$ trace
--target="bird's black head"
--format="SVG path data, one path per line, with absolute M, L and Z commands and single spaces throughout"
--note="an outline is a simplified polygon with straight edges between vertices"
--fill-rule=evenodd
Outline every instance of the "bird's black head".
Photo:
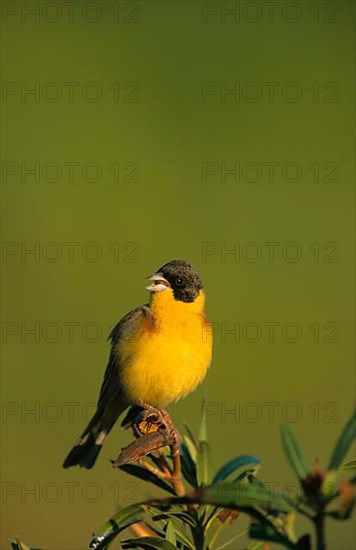
M 197 297 L 201 289 L 204 288 L 203 283 L 197 271 L 190 263 L 183 260 L 174 260 L 167 263 L 157 270 L 157 272 L 151 277 L 148 278 L 153 281 L 153 284 L 146 288 L 152 292 L 157 292 L 166 290 L 167 288 L 171 288 L 175 299 L 184 302 L 193 302 Z

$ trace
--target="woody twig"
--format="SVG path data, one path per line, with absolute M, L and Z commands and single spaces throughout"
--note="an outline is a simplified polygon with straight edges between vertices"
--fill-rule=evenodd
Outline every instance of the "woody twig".
M 114 467 L 119 468 L 131 462 L 138 461 L 139 465 L 158 477 L 170 483 L 174 491 L 177 496 L 183 496 L 186 494 L 181 475 L 180 448 L 181 437 L 177 429 L 166 411 L 148 409 L 150 410 L 142 410 L 131 420 L 131 425 L 136 439 L 126 447 L 122 449 L 115 461 L 112 463 Z M 164 455 L 160 450 L 167 446 L 171 447 L 172 467 L 167 461 Z M 151 455 L 152 463 L 144 457 Z

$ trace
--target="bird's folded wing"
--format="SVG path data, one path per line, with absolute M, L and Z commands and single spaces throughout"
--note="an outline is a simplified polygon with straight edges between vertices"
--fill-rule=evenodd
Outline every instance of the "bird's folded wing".
M 110 333 L 109 338 L 111 345 L 110 355 L 107 367 L 105 373 L 99 396 L 98 405 L 98 409 L 107 409 L 110 403 L 116 402 L 119 406 L 119 401 L 124 400 L 125 396 L 120 381 L 119 370 L 120 372 L 120 357 L 118 351 L 120 342 L 138 337 L 143 322 L 147 320 L 153 320 L 151 311 L 148 305 L 144 305 L 134 309 L 124 316 L 117 324 Z

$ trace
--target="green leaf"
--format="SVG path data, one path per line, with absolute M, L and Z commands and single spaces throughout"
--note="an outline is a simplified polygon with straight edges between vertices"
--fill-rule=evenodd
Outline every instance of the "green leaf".
M 196 547 L 193 542 L 189 539 L 186 533 L 182 530 L 181 526 L 179 526 L 175 525 L 175 530 L 177 538 L 177 548 L 179 542 L 180 544 L 179 548 L 181 548 L 184 550 L 196 550 Z
M 183 436 L 183 440 L 185 444 L 194 463 L 196 462 L 197 456 L 197 447 L 192 442 L 189 437 L 185 436 Z
M 197 461 L 196 467 L 197 471 L 197 476 L 198 486 L 209 483 L 209 459 L 210 447 L 206 441 L 200 441 L 199 443 Z
M 334 510 L 327 512 L 326 511 L 326 516 L 331 517 L 337 520 L 346 520 L 350 518 L 351 517 L 354 506 L 354 502 L 352 502 L 350 506 L 344 509 Z
M 252 523 L 249 530 L 249 536 L 254 539 L 276 542 L 283 545 L 287 548 L 292 549 L 296 549 L 295 543 L 291 541 L 285 536 L 273 528 L 273 526 L 264 524 L 256 523 Z
M 205 405 L 203 405 L 203 415 L 200 426 L 199 431 L 199 442 L 203 441 L 207 442 L 208 441 L 207 426 L 206 416 L 204 412 L 204 409 Z
M 144 511 L 143 503 L 138 503 L 127 507 L 121 510 L 110 518 L 100 529 L 90 542 L 89 547 L 94 550 L 101 550 L 106 549 L 111 541 L 122 531 L 131 525 L 140 521 Z
M 215 475 L 213 479 L 212 483 L 222 480 L 224 480 L 231 475 L 237 470 L 244 466 L 248 466 L 260 464 L 261 461 L 256 457 L 247 455 L 241 455 L 229 461 L 221 467 Z
M 119 467 L 121 468 L 119 469 L 131 475 L 146 481 L 150 482 L 171 494 L 175 494 L 175 493 L 172 487 L 162 479 L 146 469 L 140 466 L 133 464 L 126 464 Z
M 297 550 L 311 550 L 311 541 L 310 536 L 309 534 L 305 534 L 298 539 L 296 546 Z
M 337 481 L 338 477 L 338 472 L 332 471 L 328 471 L 325 476 L 321 488 L 321 493 L 325 502 L 329 502 L 330 500 L 334 499 L 338 491 L 338 485 Z
M 197 523 L 191 515 L 185 512 L 182 512 L 178 506 L 173 506 L 169 511 L 165 513 L 159 512 L 158 515 L 153 516 L 152 519 L 155 522 L 160 521 L 158 522 L 165 521 L 168 519 L 173 523 L 175 530 L 175 535 L 184 545 L 192 550 L 194 550 L 194 546 L 188 537 L 184 529 L 184 524 L 196 530 L 197 528 Z M 172 512 L 171 510 L 177 510 L 176 512 Z
M 246 549 L 247 550 L 263 550 L 264 544 L 264 542 L 258 542 L 254 541 L 250 543 Z
M 260 483 L 258 479 L 254 477 L 251 470 L 247 470 L 242 472 L 238 477 L 232 480 L 235 483 L 241 483 L 245 484 L 252 483 Z M 215 521 L 221 512 L 221 508 L 217 507 L 214 507 L 213 511 L 205 523 L 205 532 L 210 531 Z M 261 482 L 261 486 L 264 487 L 262 483 Z
M 166 536 L 166 540 L 176 546 L 176 538 L 175 529 L 172 521 L 169 520 L 167 523 Z
M 197 443 L 195 439 L 194 435 L 191 429 L 187 423 L 184 423 L 184 424 L 187 434 L 188 439 L 190 440 L 193 446 L 197 449 Z
M 208 484 L 210 479 L 209 466 L 209 461 L 210 447 L 207 441 L 207 426 L 205 410 L 205 398 L 202 404 L 202 419 L 199 432 L 199 439 L 197 451 L 196 467 L 197 471 L 197 476 L 198 486 L 204 484 Z
M 177 538 L 181 538 L 184 545 L 194 550 L 196 547 L 203 548 L 202 544 L 204 541 L 203 529 L 198 520 L 198 514 L 194 511 L 188 513 L 184 511 L 183 505 L 190 505 L 194 502 L 199 502 L 187 496 L 181 497 L 162 499 L 160 501 L 154 500 L 149 503 L 149 509 L 151 513 L 152 508 L 158 509 L 158 513 L 152 517 L 153 521 L 163 522 L 167 518 L 174 522 Z M 184 524 L 188 527 L 190 532 L 193 536 L 195 545 L 192 543 L 182 531 Z
M 304 461 L 303 455 L 301 450 L 293 433 L 288 424 L 283 424 L 281 428 L 282 444 L 287 458 L 290 465 L 297 475 L 299 479 L 304 479 L 308 476 L 308 471 Z
M 188 447 L 184 441 L 182 441 L 180 449 L 181 455 L 181 465 L 182 473 L 184 477 L 192 487 L 198 487 L 196 465 L 191 455 L 190 451 Z
M 331 457 L 328 468 L 330 470 L 334 470 L 338 469 L 342 462 L 356 434 L 356 414 L 354 413 L 348 421 L 345 426 L 336 444 Z
M 247 529 L 243 529 L 245 530 L 239 532 L 227 541 L 222 544 L 218 545 L 220 546 L 215 546 L 215 550 L 221 550 L 226 549 L 226 547 L 230 548 L 231 550 L 231 544 L 243 536 L 247 533 Z
M 215 506 L 224 507 L 235 509 L 240 509 L 249 508 L 262 505 L 269 509 L 288 512 L 292 509 L 282 495 L 276 494 L 272 491 L 262 486 L 258 483 L 252 482 L 248 484 L 222 481 L 215 484 L 203 488 L 199 500 L 204 503 L 211 504 Z
M 356 469 L 356 459 L 353 459 L 349 461 L 344 463 L 341 467 L 341 471 L 352 471 Z
M 153 517 L 153 521 L 164 519 L 177 518 L 190 527 L 197 529 L 197 521 L 193 518 L 194 517 L 186 512 L 180 511 L 174 512 L 170 510 L 166 511 L 168 512 L 161 512 L 154 516 Z M 174 507 L 177 508 L 178 510 L 178 507 Z
M 10 543 L 13 550 L 41 550 L 37 547 L 29 547 L 18 539 L 14 539 L 16 540 L 10 540 Z
M 10 541 L 12 549 L 15 550 L 30 550 L 30 548 L 19 540 L 20 539 L 18 539 Z
M 247 481 L 252 482 L 257 480 L 257 478 L 255 478 L 255 473 L 256 475 L 257 468 L 251 468 L 253 469 L 249 469 L 245 470 L 239 474 L 236 478 L 233 479 L 234 482 L 238 482 Z
M 128 539 L 121 541 L 122 548 L 125 549 L 135 549 L 135 548 L 147 550 L 176 550 L 176 546 L 175 546 L 167 540 L 161 539 L 157 537 L 141 537 L 138 539 Z

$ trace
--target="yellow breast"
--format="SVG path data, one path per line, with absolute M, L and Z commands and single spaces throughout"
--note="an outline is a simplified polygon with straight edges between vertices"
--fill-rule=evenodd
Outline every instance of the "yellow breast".
M 212 349 L 212 333 L 210 325 L 204 314 L 205 291 L 201 291 L 197 299 L 192 304 L 175 300 L 172 291 L 169 289 L 161 292 L 154 293 L 150 306 L 155 320 L 155 324 L 146 323 L 132 341 L 120 342 L 118 352 L 120 359 L 120 378 L 126 394 L 131 401 L 141 401 L 156 407 L 165 407 L 169 402 L 177 400 L 193 390 L 203 379 L 210 364 Z

